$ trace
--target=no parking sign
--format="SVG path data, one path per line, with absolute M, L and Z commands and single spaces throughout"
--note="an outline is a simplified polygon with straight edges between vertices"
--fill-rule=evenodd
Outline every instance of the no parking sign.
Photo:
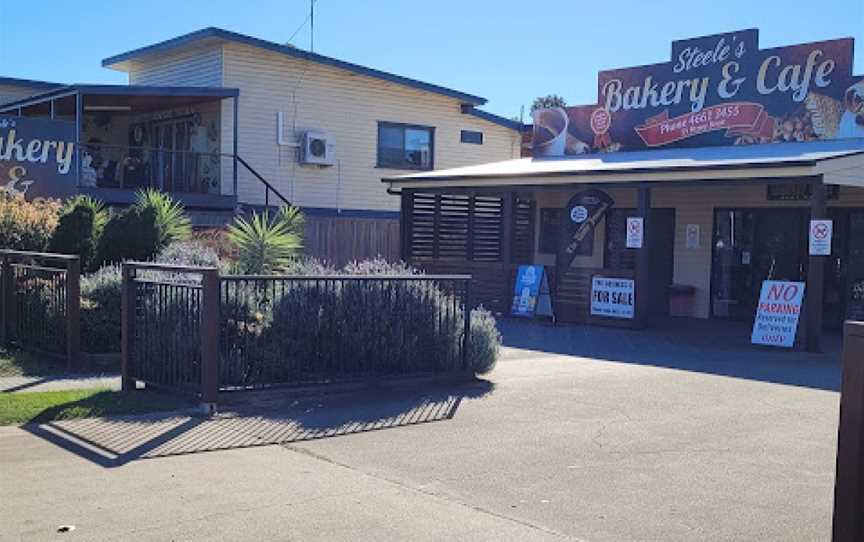
M 833 228 L 833 220 L 810 220 L 809 247 L 809 255 L 822 255 L 827 256 L 831 254 L 831 247 Z

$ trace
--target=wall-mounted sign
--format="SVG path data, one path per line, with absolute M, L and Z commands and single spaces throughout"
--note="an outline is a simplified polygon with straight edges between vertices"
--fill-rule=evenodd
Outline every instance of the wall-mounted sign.
M 604 277 L 594 276 L 592 280 L 592 290 L 590 310 L 591 315 L 614 318 L 633 319 L 635 312 L 635 282 L 631 279 Z
M 785 347 L 793 347 L 797 330 L 805 286 L 804 282 L 768 281 L 763 281 L 760 296 L 751 336 L 751 343 L 756 344 Z
M 626 234 L 626 248 L 636 248 L 634 249 L 642 248 L 644 236 L 644 221 L 643 217 L 627 217 L 626 226 L 627 231 Z
M 687 249 L 699 249 L 701 245 L 701 228 L 699 224 L 686 224 L 685 234 L 686 238 L 685 245 Z
M 74 124 L 70 122 L 20 117 L 0 117 L 0 191 L 13 194 L 22 194 L 28 200 L 38 197 L 67 197 L 75 193 L 75 163 Z
M 534 156 L 552 156 L 673 146 L 707 146 L 864 137 L 864 77 L 852 75 L 853 39 L 849 38 L 759 50 L 758 29 L 750 29 L 672 42 L 671 62 L 600 72 L 598 78 L 598 103 L 590 105 L 534 111 Z
M 833 227 L 833 220 L 810 220 L 809 241 L 809 255 L 828 256 L 831 254 L 831 250 Z
M 576 256 L 589 256 L 593 254 L 594 238 L 594 229 L 615 201 L 605 192 L 591 189 L 577 193 L 568 202 L 562 223 L 562 234 L 558 265 L 568 267 Z
M 534 316 L 541 285 L 545 280 L 544 267 L 540 265 L 520 265 L 518 269 L 516 280 L 514 286 L 514 294 L 511 309 L 511 314 L 517 316 L 524 316 L 529 317 Z
M 810 183 L 774 183 L 766 185 L 766 198 L 770 201 L 806 201 L 811 198 L 813 185 Z M 836 200 L 839 196 L 839 185 L 822 185 L 827 199 Z

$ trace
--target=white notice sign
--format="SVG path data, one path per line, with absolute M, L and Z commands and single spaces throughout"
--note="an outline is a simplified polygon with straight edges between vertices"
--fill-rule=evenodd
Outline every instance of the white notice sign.
M 801 282 L 771 281 L 763 281 L 751 338 L 751 343 L 766 345 L 786 347 L 793 347 L 795 339 L 805 287 L 805 283 Z
M 809 248 L 809 255 L 822 255 L 827 256 L 831 254 L 831 247 L 833 228 L 833 224 L 832 220 L 810 220 Z
M 699 249 L 701 244 L 700 242 L 701 238 L 701 229 L 699 224 L 686 224 L 686 249 Z
M 635 306 L 634 280 L 630 279 L 612 278 L 594 276 L 592 280 L 592 292 L 590 312 L 593 316 L 630 319 L 634 318 Z
M 644 230 L 644 221 L 643 217 L 628 217 L 626 227 L 627 227 L 626 240 L 626 248 L 642 248 L 643 244 Z

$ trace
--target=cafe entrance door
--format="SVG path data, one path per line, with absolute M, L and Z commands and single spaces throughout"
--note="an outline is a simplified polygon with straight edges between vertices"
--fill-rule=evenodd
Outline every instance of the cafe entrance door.
M 715 209 L 713 245 L 711 292 L 712 316 L 740 320 L 753 320 L 762 282 L 766 280 L 805 281 L 807 266 L 807 238 L 808 210 L 801 208 L 767 209 Z

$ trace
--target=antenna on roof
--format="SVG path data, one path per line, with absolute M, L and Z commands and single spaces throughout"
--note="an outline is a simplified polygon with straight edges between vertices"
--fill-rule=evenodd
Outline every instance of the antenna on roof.
M 314 12 L 315 0 L 310 0 L 310 52 L 314 52 Z

